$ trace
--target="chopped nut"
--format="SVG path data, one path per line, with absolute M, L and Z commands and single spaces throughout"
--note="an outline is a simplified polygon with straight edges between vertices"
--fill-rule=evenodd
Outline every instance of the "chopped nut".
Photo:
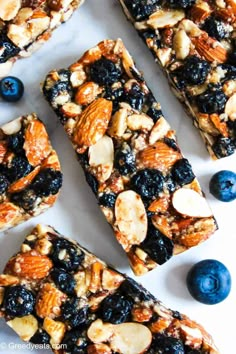
M 164 137 L 170 129 L 170 125 L 168 123 L 164 118 L 165 117 L 160 117 L 155 124 L 152 129 L 149 138 L 149 142 L 151 145 L 155 143 L 156 141 L 161 139 L 164 138 Z
M 102 288 L 105 290 L 109 290 L 109 291 L 117 289 L 120 285 L 123 282 L 124 278 L 122 275 L 117 272 L 110 269 L 107 269 L 105 268 L 102 273 Z
M 18 284 L 20 282 L 18 277 L 16 277 L 11 275 L 5 274 L 7 275 L 3 274 L 0 274 L 0 287 L 10 286 Z
M 13 319 L 9 321 L 7 321 L 8 326 L 12 328 L 19 336 L 23 341 L 29 341 L 31 337 L 35 334 L 38 328 L 38 322 L 36 318 L 32 315 L 26 315 L 28 316 L 20 317 L 16 317 Z
M 125 132 L 127 128 L 127 120 L 128 110 L 125 108 L 123 108 L 119 110 L 113 115 L 111 122 L 111 124 L 108 130 L 108 134 L 112 137 L 122 137 Z
M 50 343 L 52 346 L 55 345 L 60 344 L 63 338 L 66 331 L 66 325 L 63 323 L 59 321 L 56 321 L 50 318 L 46 317 L 44 320 L 43 325 L 44 330 L 50 335 L 51 339 L 50 338 Z
M 191 40 L 183 29 L 179 29 L 175 35 L 173 41 L 173 47 L 176 53 L 176 58 L 180 60 L 182 60 L 186 58 L 189 54 L 190 50 Z
M 228 100 L 226 103 L 225 108 L 225 112 L 228 116 L 231 119 L 229 120 L 235 121 L 236 119 L 236 93 L 234 93 Z
M 155 29 L 160 28 L 171 27 L 178 23 L 180 21 L 185 17 L 185 15 L 184 11 L 180 10 L 171 10 L 167 9 L 169 10 L 158 10 L 150 16 L 148 20 L 147 19 L 147 24 L 151 27 Z
M 149 117 L 147 115 L 141 114 L 133 114 L 127 117 L 127 125 L 129 129 L 134 130 L 147 130 L 147 131 L 151 130 L 154 124 L 153 120 Z
M 0 18 L 5 21 L 9 21 L 13 19 L 17 14 L 21 6 L 21 0 L 0 0 Z

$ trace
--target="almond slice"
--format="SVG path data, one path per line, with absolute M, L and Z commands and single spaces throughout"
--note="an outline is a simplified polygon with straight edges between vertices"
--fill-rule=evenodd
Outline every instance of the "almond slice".
M 236 119 L 236 93 L 234 93 L 228 100 L 226 103 L 225 108 L 225 112 L 228 116 L 231 119 L 229 120 L 235 121 Z
M 180 10 L 171 10 L 167 9 L 169 10 L 159 10 L 152 14 L 149 18 L 147 22 L 147 24 L 151 27 L 155 29 L 159 28 L 172 27 L 175 25 L 185 17 L 185 15 L 184 11 Z
M 90 166 L 97 166 L 102 164 L 104 165 L 109 164 L 113 165 L 114 157 L 114 151 L 113 140 L 109 137 L 105 134 L 97 143 L 89 147 L 89 162 Z
M 38 322 L 36 318 L 32 315 L 26 315 L 28 316 L 21 317 L 17 317 L 7 322 L 8 326 L 12 328 L 19 336 L 23 341 L 29 341 L 31 337 L 35 334 L 38 329 Z
M 140 354 L 144 352 L 144 351 L 148 349 L 152 341 L 152 335 L 150 330 L 145 326 L 141 324 L 137 323 L 131 323 L 127 322 L 125 323 L 113 326 L 114 333 L 110 342 L 111 349 L 116 352 L 128 354 Z
M 122 240 L 121 242 L 122 246 L 129 250 L 132 245 L 137 245 L 141 243 L 145 239 L 147 231 L 147 217 L 144 205 L 140 196 L 132 190 L 128 190 L 123 192 L 119 194 L 116 200 L 115 206 L 115 210 L 116 224 L 120 232 L 126 241 L 128 245 L 122 244 Z
M 7 135 L 11 135 L 16 133 L 21 130 L 21 125 L 22 117 L 18 118 L 1 126 L 1 130 Z
M 0 0 L 0 18 L 5 21 L 9 21 L 13 19 L 17 14 L 21 6 L 21 0 Z
M 194 217 L 208 217 L 212 216 L 212 212 L 205 198 L 200 195 L 200 194 L 193 190 L 185 188 L 179 188 L 173 195 L 172 202 L 173 206 L 180 214 L 189 216 Z

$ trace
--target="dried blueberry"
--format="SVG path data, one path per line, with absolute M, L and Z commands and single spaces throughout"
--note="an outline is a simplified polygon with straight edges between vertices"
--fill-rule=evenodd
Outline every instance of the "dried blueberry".
M 222 90 L 218 88 L 210 87 L 204 92 L 196 97 L 196 103 L 198 108 L 201 113 L 209 113 L 207 114 L 216 113 L 222 113 L 224 110 L 225 105 L 227 101 L 227 97 L 226 96 Z
M 66 354 L 84 354 L 86 353 L 86 349 L 88 345 L 88 342 L 86 337 L 82 331 L 82 330 L 77 329 L 79 330 L 72 330 L 66 333 L 63 339 L 62 344 L 66 346 Z
M 155 297 L 150 293 L 140 284 L 131 278 L 127 277 L 125 281 L 123 282 L 119 288 L 119 292 L 133 299 L 134 302 L 137 298 L 140 301 L 144 301 L 155 300 Z
M 195 4 L 196 0 L 167 0 L 166 2 L 173 8 L 187 8 L 193 6 Z
M 159 4 L 160 5 L 162 1 L 163 0 L 150 0 L 146 1 L 140 0 L 125 0 L 125 4 L 126 6 L 129 10 L 131 14 L 134 18 L 137 21 L 147 19 L 151 14 L 157 10 Z
M 71 86 L 69 82 L 67 81 L 57 81 L 52 87 L 48 88 L 47 87 L 47 82 L 45 82 L 45 84 L 43 88 L 43 92 L 49 103 L 51 103 L 54 109 L 61 105 L 60 102 L 60 100 L 57 101 L 58 96 L 67 96 L 69 93 L 69 97 L 73 95 L 73 91 Z
M 89 165 L 88 148 L 83 154 L 77 153 L 77 156 L 78 160 L 82 166 L 83 167 L 87 168 Z
M 16 180 L 20 179 L 20 178 L 25 176 L 31 172 L 32 168 L 32 166 L 31 166 L 26 158 L 19 156 L 15 156 L 10 163 L 6 171 L 7 175 L 7 179 L 8 178 L 10 182 L 14 182 Z
M 65 239 L 60 238 L 53 240 L 53 247 L 51 257 L 55 265 L 64 269 L 67 271 L 73 271 L 78 270 L 78 269 L 83 261 L 84 257 L 84 253 L 71 242 Z
M 229 53 L 227 60 L 228 63 L 234 65 L 235 65 L 236 59 L 236 50 L 233 50 L 233 51 Z
M 152 39 L 152 41 L 157 48 L 160 48 L 161 46 L 161 40 L 160 36 L 158 32 L 152 29 L 147 29 L 143 31 L 139 31 L 139 35 L 143 40 L 146 44 L 147 42 L 147 40 Z M 153 54 L 155 55 L 155 53 L 153 50 Z
M 158 121 L 158 120 L 163 114 L 161 110 L 162 109 L 157 109 L 153 107 L 152 107 L 148 109 L 147 114 L 149 116 L 153 119 L 154 123 L 157 121 Z
M 172 148 L 172 149 L 176 151 L 180 151 L 180 150 L 175 139 L 170 138 L 166 137 L 164 137 L 164 140 L 165 144 Z
M 161 264 L 165 263 L 167 261 L 172 257 L 173 253 L 174 244 L 173 243 L 169 238 L 164 235 L 151 224 L 149 224 L 147 235 L 145 239 L 142 243 L 141 246 L 144 251 L 149 255 L 151 259 L 153 259 L 156 263 Z
M 98 187 L 99 185 L 97 180 L 96 177 L 87 171 L 85 173 L 85 177 L 88 184 L 92 190 L 95 195 L 97 196 L 98 191 Z
M 132 308 L 133 306 L 133 302 L 127 297 L 117 293 L 112 295 L 108 296 L 102 301 L 100 310 L 101 312 L 101 316 L 104 322 L 108 322 L 114 324 L 119 324 L 128 321 L 130 317 Z
M 9 185 L 9 182 L 6 177 L 2 174 L 0 174 L 0 195 L 4 193 L 7 189 Z
M 7 145 L 9 149 L 10 150 L 19 155 L 20 154 L 24 153 L 23 145 L 24 143 L 24 138 L 23 133 L 24 132 L 20 131 L 16 133 L 11 135 L 8 135 L 6 141 L 7 139 Z
M 178 339 L 173 337 L 170 337 L 160 333 L 156 333 L 153 337 L 153 341 L 149 350 L 151 354 L 185 354 L 184 346 L 181 340 Z
M 44 168 L 46 169 L 41 170 L 38 174 L 34 179 L 31 185 L 37 195 L 42 197 L 45 196 L 49 196 L 50 194 L 54 195 L 57 194 L 62 185 L 62 178 L 63 180 L 62 173 L 59 171 L 55 170 L 51 168 Z
M 9 288 L 6 288 L 4 295 L 4 299 L 3 306 L 7 315 L 17 317 L 23 317 L 23 316 L 31 314 L 33 312 L 35 303 L 35 297 L 33 293 L 25 288 L 25 287 L 18 285 L 17 286 L 13 286 Z
M 223 21 L 217 19 L 212 16 L 209 16 L 205 21 L 202 27 L 202 29 L 208 33 L 209 35 L 210 36 L 220 41 L 221 40 L 228 36 L 228 32 L 225 25 Z
M 194 349 L 190 348 L 189 346 L 185 346 L 185 354 L 203 354 L 202 350 Z
M 121 72 L 114 62 L 105 58 L 101 58 L 90 65 L 90 72 L 91 80 L 101 85 L 108 85 L 112 84 L 117 81 L 118 81 L 121 75 Z
M 0 63 L 4 63 L 9 59 L 15 56 L 19 53 L 21 49 L 19 48 L 1 31 L 0 36 L 0 48 L 2 48 L 0 55 Z
M 130 147 L 127 143 L 123 143 L 120 147 L 116 149 L 114 163 L 114 167 L 118 170 L 121 175 L 127 175 L 133 173 L 136 169 L 135 157 Z
M 139 171 L 130 179 L 131 186 L 134 190 L 144 198 L 148 198 L 157 197 L 162 190 L 163 192 L 164 178 L 161 172 L 157 170 L 153 169 L 144 169 Z
M 29 211 L 33 209 L 34 208 L 37 197 L 35 193 L 32 189 L 25 189 L 25 190 L 15 193 L 10 196 L 10 200 L 20 207 L 22 207 L 24 210 Z
M 167 175 L 165 179 L 165 186 L 170 193 L 173 193 L 175 190 L 177 185 L 175 181 L 174 180 L 172 175 Z
M 112 109 L 112 113 L 114 114 L 119 108 L 119 102 L 121 102 L 123 100 L 124 90 L 122 87 L 117 88 L 113 88 L 110 86 L 106 86 L 105 91 L 104 98 L 105 98 L 112 101 L 113 104 Z
M 72 328 L 78 327 L 85 324 L 87 322 L 88 312 L 88 307 L 84 307 L 80 308 L 78 306 L 78 299 L 76 298 L 72 298 L 62 304 L 61 309 L 61 315 L 63 320 L 67 322 L 70 326 Z
M 212 147 L 212 149 L 217 158 L 220 158 L 229 156 L 233 154 L 235 150 L 236 147 L 232 139 L 219 136 L 216 140 Z
M 134 82 L 131 88 L 131 89 L 125 92 L 124 100 L 134 109 L 140 111 L 144 102 L 144 94 L 139 84 Z
M 30 342 L 32 342 L 34 344 L 49 344 L 50 342 L 50 337 L 47 333 L 47 332 L 41 329 L 40 329 L 33 335 L 35 336 L 31 337 Z
M 99 198 L 99 204 L 106 207 L 112 208 L 115 204 L 116 198 L 116 194 L 112 193 L 103 193 Z
M 69 273 L 64 270 L 65 269 L 54 268 L 51 272 L 50 274 L 52 279 L 60 290 L 69 295 L 74 293 L 75 281 L 74 276 Z
M 173 179 L 181 186 L 191 183 L 194 180 L 195 176 L 192 170 L 192 168 L 188 160 L 184 158 L 179 160 L 173 165 L 171 172 Z
M 196 56 L 191 56 L 189 57 L 188 57 L 184 64 L 181 68 L 181 70 L 183 78 L 188 85 L 196 85 L 203 84 L 205 81 L 210 70 L 210 64 L 204 60 L 201 59 Z

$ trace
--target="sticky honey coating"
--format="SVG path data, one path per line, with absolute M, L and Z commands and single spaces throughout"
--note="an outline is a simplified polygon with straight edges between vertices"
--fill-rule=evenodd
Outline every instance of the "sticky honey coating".
M 86 180 L 97 198 L 105 217 L 113 229 L 117 239 L 127 254 L 132 268 L 136 275 L 141 275 L 169 260 L 172 256 L 200 243 L 208 238 L 217 228 L 211 211 L 203 195 L 198 182 L 187 159 L 183 157 L 178 145 L 175 134 L 163 116 L 160 105 L 153 96 L 122 41 L 118 40 L 106 40 L 89 50 L 76 62 L 67 69 L 53 70 L 47 76 L 42 87 L 45 97 L 58 116 L 72 142 L 79 161 L 84 170 Z
M 21 246 L 21 250 L 7 262 L 4 272 L 0 276 L 0 315 L 5 319 L 7 324 L 19 335 L 22 340 L 49 347 L 57 354 L 87 353 L 92 354 L 112 354 L 119 353 L 142 354 L 155 354 L 157 349 L 162 352 L 177 352 L 181 354 L 193 353 L 200 354 L 220 354 L 211 337 L 202 326 L 177 311 L 169 309 L 138 283 L 131 278 L 115 270 L 71 239 L 66 238 L 49 226 L 40 224 L 35 227 L 25 239 Z
M 172 89 L 174 93 L 184 106 L 199 131 L 212 158 L 219 159 L 231 155 L 235 152 L 236 126 L 235 122 L 236 114 L 236 68 L 235 63 L 236 55 L 235 40 L 236 6 L 234 0 L 218 1 L 197 1 L 193 0 L 167 1 L 157 1 L 119 0 L 124 12 L 135 28 L 167 76 Z
M 6 230 L 43 212 L 54 204 L 59 194 L 60 189 L 62 185 L 62 175 L 59 162 L 58 157 L 50 142 L 45 126 L 33 112 L 32 114 L 20 117 L 0 127 L 0 231 Z

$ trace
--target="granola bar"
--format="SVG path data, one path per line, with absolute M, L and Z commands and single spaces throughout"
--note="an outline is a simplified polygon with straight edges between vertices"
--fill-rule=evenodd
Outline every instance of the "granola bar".
M 10 70 L 14 62 L 19 58 L 25 57 L 30 55 L 51 37 L 52 31 L 62 23 L 68 20 L 73 13 L 85 0 L 0 0 L 0 77 L 6 75 Z
M 236 147 L 236 43 L 236 34 L 235 30 L 236 22 L 236 0 L 215 1 L 193 0 L 164 1 L 154 0 L 119 0 L 126 15 L 133 24 L 140 36 L 148 47 L 168 78 L 174 93 L 183 104 L 187 112 L 192 118 L 194 124 L 199 131 L 212 158 L 219 159 L 233 154 Z
M 37 225 L 25 239 L 20 251 L 8 261 L 4 273 L 0 275 L 0 315 L 5 318 L 8 325 L 25 341 L 30 341 L 35 344 L 51 346 L 54 353 L 61 354 L 83 353 L 94 354 L 142 354 L 146 353 L 153 354 L 157 353 L 200 354 L 215 354 L 219 353 L 214 344 L 211 337 L 201 326 L 184 315 L 167 308 L 137 282 L 112 268 L 82 247 L 76 242 L 61 235 L 49 226 Z
M 198 182 L 187 159 L 182 156 L 174 132 L 162 115 L 160 104 L 156 101 L 121 40 L 105 40 L 85 53 L 79 60 L 67 69 L 51 71 L 47 76 L 43 85 L 43 90 L 45 97 L 58 116 L 72 142 L 78 158 L 84 170 L 86 179 L 97 198 L 103 212 L 114 231 L 116 238 L 127 254 L 132 268 L 136 275 L 140 275 L 169 260 L 172 256 L 200 243 L 208 238 L 216 229 L 216 224 L 211 211 L 203 195 Z
M 54 204 L 58 196 L 62 183 L 62 174 L 60 170 L 60 164 L 56 153 L 52 147 L 44 125 L 35 114 L 22 116 L 0 127 L 0 231 L 5 230 L 43 212 Z

